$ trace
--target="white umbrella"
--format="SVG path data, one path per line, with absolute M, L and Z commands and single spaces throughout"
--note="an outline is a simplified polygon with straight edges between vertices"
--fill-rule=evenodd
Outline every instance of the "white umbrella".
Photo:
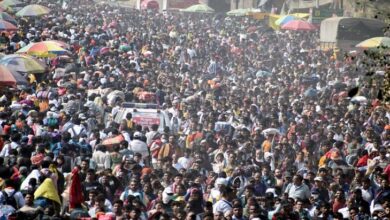
M 265 135 L 271 134 L 272 135 L 280 134 L 280 131 L 278 129 L 274 128 L 268 128 L 264 130 L 261 132 Z
M 352 102 L 367 103 L 368 101 L 366 97 L 362 96 L 356 96 L 352 98 L 351 101 Z

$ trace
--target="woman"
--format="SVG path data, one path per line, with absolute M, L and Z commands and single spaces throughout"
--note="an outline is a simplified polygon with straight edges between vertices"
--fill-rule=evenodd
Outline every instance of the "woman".
M 224 157 L 224 155 L 221 151 L 221 153 L 219 153 L 215 156 L 215 160 L 213 164 L 212 162 L 213 171 L 216 173 L 220 173 L 223 172 L 227 165 Z

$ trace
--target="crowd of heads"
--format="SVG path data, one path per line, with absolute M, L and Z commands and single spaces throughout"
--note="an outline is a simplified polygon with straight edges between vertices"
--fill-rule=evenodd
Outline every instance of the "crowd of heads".
M 346 51 L 342 53 L 331 50 L 323 51 L 319 49 L 318 31 L 276 31 L 268 27 L 266 22 L 248 17 L 226 17 L 222 15 L 184 13 L 173 11 L 161 13 L 151 10 L 137 10 L 95 3 L 88 0 L 70 0 L 63 4 L 48 0 L 39 2 L 51 9 L 50 14 L 39 18 L 19 18 L 19 31 L 0 36 L 3 53 L 11 54 L 29 43 L 47 40 L 58 40 L 68 44 L 69 54 L 41 60 L 49 64 L 48 73 L 29 76 L 30 85 L 16 88 L 1 88 L 0 108 L 0 175 L 3 190 L 0 194 L 0 207 L 16 219 L 139 219 L 234 219 L 390 219 L 390 157 L 390 114 L 379 90 L 384 80 L 383 72 L 389 67 L 363 53 Z M 168 116 L 170 126 L 153 125 L 149 127 L 138 125 L 130 112 L 120 120 L 115 120 L 124 102 L 157 104 L 159 110 Z

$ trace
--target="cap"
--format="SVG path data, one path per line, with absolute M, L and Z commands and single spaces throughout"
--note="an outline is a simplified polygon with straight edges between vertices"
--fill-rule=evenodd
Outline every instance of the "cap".
M 318 176 L 314 178 L 314 181 L 318 181 L 322 182 L 323 180 L 323 178 L 319 176 Z
M 139 138 L 142 137 L 142 133 L 137 131 L 137 132 L 134 133 L 133 137 Z

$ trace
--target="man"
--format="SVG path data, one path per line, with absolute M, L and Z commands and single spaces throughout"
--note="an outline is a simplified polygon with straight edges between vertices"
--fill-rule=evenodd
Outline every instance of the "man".
M 232 220 L 247 220 L 247 219 L 243 214 L 243 208 L 241 204 L 237 204 L 233 206 L 233 213 Z
M 222 213 L 231 212 L 233 208 L 231 201 L 232 200 L 234 196 L 233 194 L 233 190 L 229 187 L 226 187 L 224 186 L 220 188 L 221 195 L 221 199 L 217 202 L 215 204 L 213 208 L 213 213 L 217 213 L 222 212 Z
M 304 202 L 302 200 L 298 199 L 297 200 L 295 204 L 295 210 L 298 214 L 300 219 L 310 219 L 310 215 L 308 210 L 302 207 L 304 207 Z
M 298 220 L 300 219 L 298 214 L 297 213 L 293 211 L 293 208 L 291 204 L 287 201 L 283 201 L 281 204 L 281 211 L 273 215 L 272 220 Z
M 137 132 L 134 133 L 132 142 L 130 144 L 130 149 L 134 154 L 136 153 L 140 153 L 142 156 L 145 164 L 148 164 L 150 158 L 148 157 L 150 156 L 149 153 L 148 145 L 144 142 L 141 140 L 142 136 L 142 133 L 137 131 Z
M 89 192 L 93 190 L 97 192 L 102 192 L 103 190 L 103 188 L 101 184 L 96 180 L 95 175 L 95 170 L 91 169 L 90 168 L 87 172 L 86 177 L 84 182 L 82 182 L 82 186 L 84 195 L 89 195 Z
M 23 216 L 33 218 L 39 214 L 39 211 L 41 211 L 41 208 L 39 207 L 35 207 L 34 204 L 34 197 L 33 193 L 27 192 L 25 198 L 25 205 L 21 207 L 18 211 L 19 212 L 23 214 Z
M 112 212 L 106 214 L 110 214 L 112 215 L 117 219 L 122 219 L 123 215 L 123 201 L 119 200 L 115 200 L 113 204 Z
M 147 132 L 145 136 L 146 136 L 147 141 L 146 142 L 147 146 L 151 146 L 150 145 L 153 141 L 154 140 L 160 135 L 158 131 L 158 127 L 160 127 L 156 124 L 153 124 L 151 127 L 151 131 Z M 135 134 L 134 135 L 135 137 Z
M 94 162 L 95 162 L 97 166 L 97 170 L 109 169 L 111 168 L 110 165 L 111 161 L 110 156 L 109 154 L 106 154 L 106 147 L 103 145 L 99 145 L 96 147 L 96 151 L 93 154 L 92 158 Z
M 300 175 L 295 175 L 293 178 L 293 183 L 289 184 L 284 192 L 288 194 L 288 196 L 294 199 L 308 200 L 310 196 L 310 190 L 308 186 L 306 184 L 302 183 L 303 179 L 304 178 Z
M 140 189 L 139 184 L 135 179 L 132 179 L 129 183 L 129 185 L 128 186 L 120 196 L 120 200 L 123 201 L 127 201 L 128 197 L 129 196 L 131 195 L 138 198 L 140 201 L 145 202 L 144 197 L 144 192 Z
M 314 182 L 315 182 L 314 186 L 311 190 L 311 192 L 317 191 L 319 195 L 319 197 L 318 199 L 324 202 L 328 202 L 329 200 L 329 193 L 325 185 L 322 177 L 319 176 L 314 178 Z
M 253 175 L 254 182 L 253 184 L 255 196 L 265 196 L 265 194 L 267 187 L 265 183 L 263 181 L 262 177 L 262 173 L 260 171 L 256 171 Z
M 5 187 L 3 191 L 1 191 L 0 196 L 0 204 L 9 205 L 16 209 L 18 209 L 24 206 L 25 205 L 25 201 L 23 196 L 21 192 L 17 190 L 16 189 L 14 181 L 9 179 L 6 179 L 5 182 Z

